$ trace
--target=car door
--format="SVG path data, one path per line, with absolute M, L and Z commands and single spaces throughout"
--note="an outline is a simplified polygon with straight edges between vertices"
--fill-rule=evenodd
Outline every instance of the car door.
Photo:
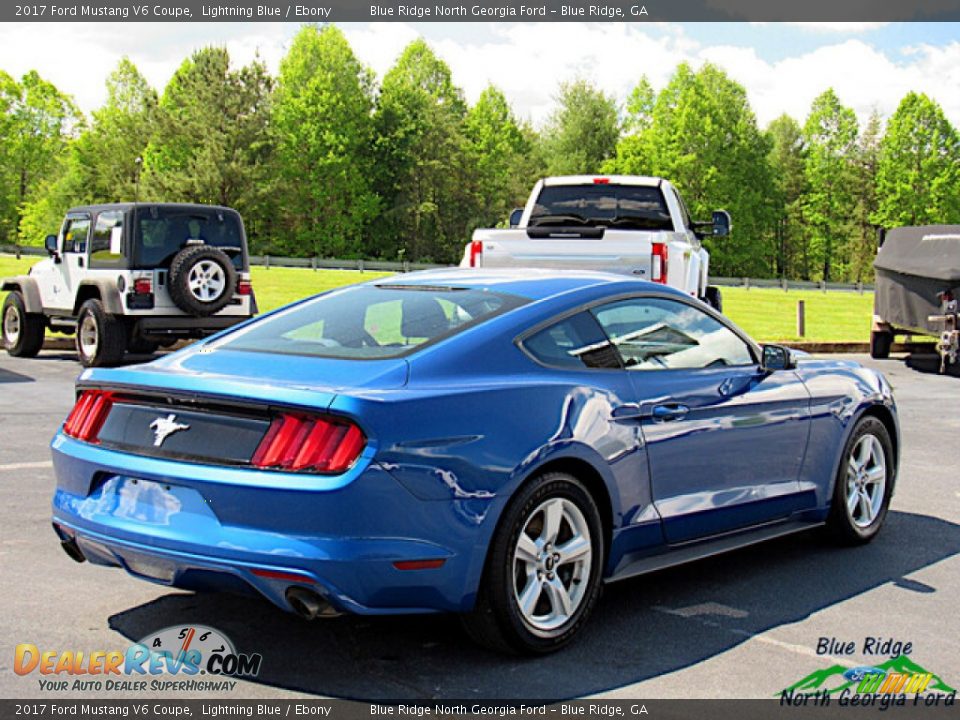
M 619 352 L 632 380 L 636 414 L 646 444 L 654 503 L 661 517 L 667 542 L 680 543 L 782 519 L 814 502 L 800 491 L 799 476 L 809 434 L 809 393 L 794 371 L 769 372 L 760 368 L 753 347 L 732 328 L 694 302 L 663 296 L 626 298 L 591 310 Z
M 41 285 L 41 293 L 44 307 L 63 311 L 72 312 L 77 288 L 82 274 L 86 271 L 88 242 L 91 223 L 89 215 L 68 215 L 62 227 L 58 243 L 59 251 L 58 256 Z

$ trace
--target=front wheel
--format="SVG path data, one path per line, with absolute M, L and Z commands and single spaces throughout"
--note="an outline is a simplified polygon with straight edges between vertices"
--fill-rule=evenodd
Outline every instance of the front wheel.
M 91 298 L 82 305 L 78 316 L 75 340 L 78 358 L 84 367 L 96 367 L 116 364 L 124 357 L 127 341 L 125 327 L 118 319 L 106 312 L 100 300 Z
M 548 473 L 539 477 L 521 490 L 505 511 L 490 548 L 475 610 L 463 618 L 465 629 L 474 640 L 492 649 L 516 653 L 541 654 L 557 650 L 570 642 L 587 620 L 600 595 L 604 553 L 603 529 L 596 504 L 587 490 L 575 477 L 562 473 Z
M 827 523 L 828 529 L 838 541 L 844 544 L 863 544 L 873 539 L 880 530 L 888 510 L 895 478 L 895 463 L 892 443 L 886 427 L 877 417 L 867 416 L 857 423 L 847 443 L 837 472 L 831 508 Z
M 31 314 L 26 312 L 26 305 L 21 292 L 16 290 L 9 293 L 3 304 L 2 323 L 2 331 L 3 343 L 9 354 L 15 357 L 35 357 L 43 347 L 45 328 L 45 322 L 42 315 Z

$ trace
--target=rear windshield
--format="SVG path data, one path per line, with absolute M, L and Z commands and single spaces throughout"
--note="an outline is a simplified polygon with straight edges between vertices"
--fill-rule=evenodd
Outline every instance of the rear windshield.
M 227 349 L 335 358 L 387 358 L 405 355 L 424 345 L 450 336 L 526 302 L 519 297 L 472 289 L 432 288 L 421 286 L 362 285 L 328 293 L 264 319 L 225 337 L 215 347 Z
M 201 241 L 205 244 L 220 248 L 230 257 L 238 270 L 244 270 L 243 243 L 242 229 L 238 218 L 234 213 L 202 208 L 179 208 L 143 207 L 138 209 L 136 216 L 134 246 L 135 263 L 140 267 L 161 267 L 169 265 L 175 255 L 192 241 Z
M 533 209 L 528 224 L 532 226 L 559 226 L 600 225 L 613 228 L 649 230 L 673 230 L 673 223 L 659 187 L 634 186 L 609 184 L 594 185 L 544 186 Z

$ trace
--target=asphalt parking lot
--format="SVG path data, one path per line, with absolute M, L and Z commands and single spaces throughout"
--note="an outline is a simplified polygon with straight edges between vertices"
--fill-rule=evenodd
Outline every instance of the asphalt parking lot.
M 861 653 L 866 638 L 911 642 L 910 659 L 956 688 L 960 683 L 956 612 L 960 589 L 960 378 L 936 375 L 934 358 L 857 359 L 884 371 L 895 388 L 904 436 L 901 474 L 885 529 L 872 545 L 854 549 L 835 549 L 815 531 L 606 587 L 601 604 L 581 639 L 564 652 L 541 659 L 504 658 L 473 647 L 451 617 L 362 618 L 348 617 L 308 624 L 261 601 L 225 595 L 194 595 L 135 580 L 116 570 L 74 564 L 61 550 L 49 524 L 49 505 L 54 482 L 47 443 L 72 405 L 72 383 L 80 368 L 70 354 L 46 351 L 36 360 L 19 360 L 0 354 L 0 591 L 0 696 L 7 698 L 82 698 L 77 692 L 41 692 L 37 674 L 18 676 L 11 670 L 15 644 L 28 642 L 49 650 L 121 650 L 147 634 L 172 625 L 198 623 L 220 628 L 241 651 L 263 653 L 262 671 L 256 682 L 242 681 L 222 698 L 258 698 L 318 695 L 353 698 L 552 699 L 597 695 L 612 698 L 715 697 L 770 697 L 809 674 L 832 665 L 874 665 L 886 659 Z M 817 655 L 820 637 L 856 643 L 852 656 Z M 110 697 L 145 697 L 152 693 L 119 693 Z

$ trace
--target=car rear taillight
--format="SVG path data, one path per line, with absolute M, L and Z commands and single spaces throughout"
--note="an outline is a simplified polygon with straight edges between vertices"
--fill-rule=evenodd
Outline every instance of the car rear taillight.
M 667 284 L 668 260 L 668 245 L 665 243 L 652 242 L 651 269 L 651 281 L 658 283 Z
M 237 288 L 236 291 L 238 295 L 244 296 L 252 294 L 252 284 L 250 280 L 240 279 L 237 284 Z
M 596 177 L 592 180 L 594 184 L 602 185 L 609 184 L 610 180 L 606 177 Z
M 152 282 L 150 278 L 142 277 L 134 279 L 133 288 L 134 293 L 143 295 L 152 293 Z
M 261 468 L 328 473 L 338 473 L 349 469 L 360 455 L 366 444 L 366 438 L 356 425 L 340 419 L 321 418 L 285 413 L 274 419 L 250 461 L 253 466 Z
M 482 260 L 483 249 L 483 245 L 482 241 L 475 241 L 471 241 L 469 254 L 470 262 L 470 267 L 479 267 Z
M 98 434 L 109 413 L 114 401 L 113 393 L 97 390 L 89 390 L 83 392 L 64 424 L 63 429 L 64 433 L 74 438 L 87 442 L 94 443 L 98 442 Z

